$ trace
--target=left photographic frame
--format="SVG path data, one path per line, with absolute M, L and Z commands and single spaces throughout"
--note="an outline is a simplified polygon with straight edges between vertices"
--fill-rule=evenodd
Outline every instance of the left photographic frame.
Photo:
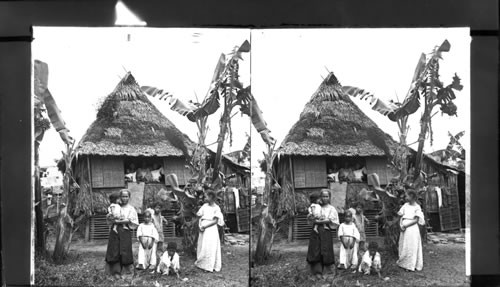
M 33 85 L 32 105 L 33 159 L 32 275 L 34 285 L 62 285 L 66 286 L 97 285 L 115 286 L 126 284 L 153 286 L 166 286 L 182 281 L 184 286 L 218 285 L 247 286 L 249 276 L 250 148 L 250 29 L 143 28 L 133 27 L 101 28 L 67 27 L 33 27 L 35 39 L 32 43 Z

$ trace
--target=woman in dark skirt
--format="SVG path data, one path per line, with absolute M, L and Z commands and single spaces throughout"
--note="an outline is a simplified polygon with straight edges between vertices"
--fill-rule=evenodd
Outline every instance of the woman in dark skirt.
M 328 189 L 323 189 L 321 192 L 321 219 L 315 219 L 309 218 L 313 223 L 318 225 L 318 233 L 312 229 L 310 236 L 307 257 L 307 261 L 311 268 L 312 273 L 319 278 L 321 278 L 325 271 L 331 268 L 335 262 L 331 230 L 334 230 L 339 224 L 338 214 L 335 208 L 330 203 L 330 193 Z
M 120 190 L 121 208 L 120 212 L 121 214 L 121 219 L 112 218 L 108 216 L 108 220 L 112 225 L 116 225 L 117 229 L 111 228 L 110 231 L 105 259 L 107 271 L 117 279 L 121 278 L 121 274 L 133 274 L 133 264 L 134 262 L 132 248 L 132 230 L 137 228 L 139 223 L 137 213 L 134 207 L 128 204 L 130 196 L 130 191 L 126 189 Z

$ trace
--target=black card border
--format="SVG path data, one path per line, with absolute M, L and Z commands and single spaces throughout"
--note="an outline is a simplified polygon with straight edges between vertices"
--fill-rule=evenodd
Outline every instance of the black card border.
M 471 281 L 486 286 L 499 278 L 500 266 L 498 172 L 498 3 L 494 1 L 449 0 L 445 1 L 412 1 L 408 0 L 392 1 L 316 1 L 229 1 L 185 1 L 181 3 L 155 0 L 151 1 L 123 1 L 148 23 L 148 27 L 212 27 L 283 28 L 302 27 L 306 28 L 359 27 L 470 27 L 472 39 L 471 46 L 471 83 L 472 107 L 471 124 L 472 152 L 471 169 L 473 173 L 471 184 L 471 203 L 472 246 L 471 259 L 473 276 Z M 2 252 L 2 277 L 6 286 L 27 285 L 30 281 L 30 256 L 31 192 L 31 115 L 30 90 L 31 48 L 31 26 L 113 26 L 115 1 L 38 1 L 0 2 L 0 106 L 1 110 L 0 135 L 2 151 L 0 161 Z M 474 274 L 485 274 L 483 270 L 499 270 L 489 276 L 477 276 Z

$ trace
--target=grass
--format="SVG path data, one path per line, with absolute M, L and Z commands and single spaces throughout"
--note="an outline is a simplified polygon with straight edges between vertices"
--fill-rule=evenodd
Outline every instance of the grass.
M 193 266 L 195 259 L 181 254 L 181 265 L 180 280 L 173 276 L 161 276 L 157 274 L 150 274 L 146 271 L 136 270 L 133 278 L 129 280 L 114 280 L 104 272 L 104 263 L 107 241 L 98 241 L 94 242 L 73 242 L 68 258 L 60 266 L 38 253 L 35 257 L 35 286 L 162 286 L 181 286 L 185 287 L 198 286 L 248 286 L 249 261 L 248 252 L 248 245 L 223 245 L 222 250 L 222 270 L 218 273 L 207 273 Z M 137 258 L 138 243 L 134 243 L 134 258 Z
M 383 263 L 382 277 L 390 277 L 387 281 L 381 280 L 375 275 L 369 275 L 354 274 L 346 270 L 337 270 L 337 275 L 328 274 L 325 279 L 318 280 L 311 276 L 305 259 L 307 251 L 307 242 L 298 242 L 290 244 L 281 243 L 275 245 L 272 257 L 266 265 L 254 267 L 251 271 L 251 286 L 265 287 L 270 286 L 361 286 L 369 287 L 384 286 L 401 286 L 469 286 L 468 279 L 465 275 L 465 244 L 452 243 L 448 244 L 434 244 L 430 243 L 424 245 L 424 270 L 417 272 L 406 272 L 395 264 L 396 258 L 390 256 L 385 250 L 381 250 Z M 338 260 L 338 244 L 337 242 L 336 255 Z

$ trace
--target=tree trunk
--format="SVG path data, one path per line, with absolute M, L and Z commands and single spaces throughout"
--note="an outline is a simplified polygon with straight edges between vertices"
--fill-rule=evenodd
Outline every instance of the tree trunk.
M 199 156 L 199 165 L 200 171 L 199 169 L 198 183 L 202 183 L 205 178 L 206 172 L 206 145 L 205 147 L 206 134 L 207 130 L 206 129 L 206 122 L 207 118 L 205 117 L 200 119 L 199 124 L 199 131 L 198 144 L 200 148 L 199 152 L 198 150 Z
M 416 180 L 420 174 L 421 169 L 421 165 L 423 157 L 423 149 L 425 144 L 425 140 L 428 129 L 428 126 L 430 118 L 430 113 L 431 112 L 426 109 L 422 118 L 420 122 L 421 127 L 421 131 L 419 135 L 418 142 L 419 143 L 416 157 L 415 166 L 414 179 Z
M 224 142 L 225 136 L 227 132 L 227 127 L 229 118 L 230 110 L 229 112 L 227 106 L 225 106 L 225 110 L 221 118 L 220 122 L 220 126 L 221 128 L 218 137 L 218 142 L 217 151 L 214 163 L 213 170 L 212 178 L 212 182 L 215 182 L 219 177 L 220 166 L 222 157 L 222 153 Z
M 70 208 L 69 205 L 70 202 L 69 197 L 71 196 L 70 187 L 71 170 L 72 148 L 68 144 L 66 154 L 64 154 L 64 158 L 66 165 L 66 169 L 64 174 L 63 183 L 63 197 L 65 194 L 65 206 L 61 210 L 57 221 L 56 234 L 56 242 L 53 254 L 53 259 L 55 263 L 60 264 L 66 257 L 69 250 L 69 246 L 71 242 L 73 230 L 73 220 L 69 213 Z
M 39 149 L 40 143 L 35 140 L 35 153 L 34 157 L 35 163 L 35 203 L 38 203 L 35 207 L 36 231 L 36 246 L 37 250 L 44 252 L 46 247 L 45 242 L 45 232 L 43 216 L 42 203 L 42 193 L 40 179 L 39 154 Z
M 254 262 L 259 265 L 264 263 L 268 259 L 271 252 L 273 242 L 276 230 L 276 222 L 269 212 L 269 206 L 266 206 L 262 211 L 257 232 L 258 235 L 256 251 L 254 257 Z
M 61 209 L 59 217 L 57 221 L 56 234 L 56 242 L 53 254 L 53 259 L 56 264 L 61 264 L 67 255 L 71 241 L 73 229 L 73 220 L 69 215 L 67 209 L 67 205 Z
M 423 150 L 425 142 L 425 138 L 428 131 L 429 123 L 430 119 L 430 115 L 432 111 L 432 106 L 428 106 L 426 102 L 425 110 L 420 122 L 421 128 L 421 132 L 420 132 L 418 141 L 419 141 L 415 164 L 415 171 L 413 177 L 414 181 L 418 180 L 421 172 L 422 163 L 423 157 Z M 421 236 L 423 242 L 427 242 L 427 223 L 429 219 L 429 214 L 425 205 L 422 204 L 423 213 L 424 213 L 426 222 L 422 231 Z
M 262 264 L 269 258 L 277 228 L 277 224 L 273 212 L 275 203 L 272 194 L 272 165 L 273 147 L 268 145 L 268 152 L 265 156 L 266 162 L 266 177 L 264 193 L 264 201 L 268 204 L 262 211 L 257 232 L 258 235 L 256 251 L 254 257 L 254 262 L 257 264 Z
M 408 116 L 402 118 L 399 123 L 400 125 L 400 137 L 399 135 L 400 141 L 401 154 L 400 157 L 401 162 L 400 165 L 401 169 L 400 172 L 400 176 L 399 180 L 401 184 L 403 181 L 406 178 L 408 169 L 408 161 L 407 154 L 408 156 L 407 149 L 408 149 L 407 144 L 407 140 L 406 142 L 408 129 L 407 122 Z
M 196 257 L 197 253 L 197 243 L 199 234 L 198 225 L 198 218 L 195 218 L 190 221 L 183 224 L 183 244 L 184 250 L 188 255 Z

